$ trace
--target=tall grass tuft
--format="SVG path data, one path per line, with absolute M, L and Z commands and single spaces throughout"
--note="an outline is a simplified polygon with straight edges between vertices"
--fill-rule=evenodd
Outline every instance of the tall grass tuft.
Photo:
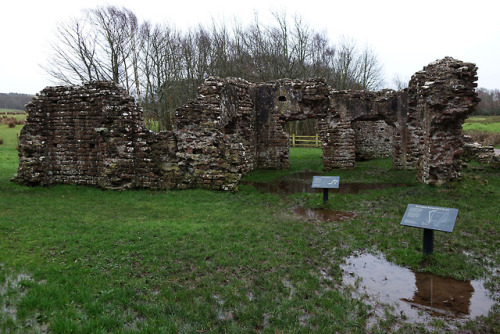
M 496 133 L 479 131 L 466 131 L 466 134 L 472 137 L 474 141 L 475 141 L 482 144 L 482 145 L 491 146 L 500 146 L 500 133 Z

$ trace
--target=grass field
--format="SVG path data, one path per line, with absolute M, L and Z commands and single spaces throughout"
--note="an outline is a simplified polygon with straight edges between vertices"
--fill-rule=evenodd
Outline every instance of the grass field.
M 25 118 L 25 111 L 21 110 L 13 109 L 6 109 L 0 108 L 0 117 L 3 116 L 16 117 L 17 119 L 21 118 Z
M 469 118 L 468 118 L 464 124 L 463 129 L 467 131 L 478 131 L 494 133 L 500 133 L 500 116 L 474 116 Z
M 466 120 L 463 126 L 464 133 L 473 137 L 477 141 L 485 145 L 491 145 L 500 148 L 500 116 L 472 116 Z
M 16 136 L 21 127 L 10 128 L 0 124 L 0 135 L 5 141 L 0 147 L 0 332 L 103 333 L 141 332 L 145 333 L 260 332 L 269 333 L 312 332 L 364 332 L 373 311 L 371 306 L 354 297 L 349 288 L 343 286 L 341 264 L 354 252 L 381 252 L 391 261 L 419 272 L 427 272 L 466 280 L 483 278 L 498 300 L 500 292 L 500 224 L 498 204 L 500 200 L 500 173 L 483 166 L 464 170 L 462 181 L 438 188 L 415 183 L 415 171 L 393 171 L 389 159 L 358 163 L 354 169 L 331 172 L 346 182 L 381 182 L 404 183 L 409 186 L 332 196 L 327 205 L 323 204 L 321 194 L 297 194 L 284 197 L 260 193 L 250 186 L 241 186 L 237 194 L 197 190 L 155 192 L 139 191 L 113 192 L 78 186 L 26 187 L 8 182 L 17 169 Z M 399 226 L 408 203 L 459 208 L 459 214 L 454 233 L 436 233 L 433 256 L 422 256 L 421 230 Z M 321 170 L 320 149 L 291 149 L 291 167 L 289 171 L 255 171 L 246 176 L 246 180 L 269 180 L 300 170 Z M 302 220 L 292 215 L 290 208 L 297 205 L 357 212 L 352 222 L 321 223 Z M 429 328 L 407 322 L 400 315 L 387 313 L 385 317 L 375 319 L 372 332 L 426 332 Z M 463 326 L 471 331 L 500 332 L 500 308 L 498 304 L 488 316 L 468 321 Z M 432 325 L 439 333 L 447 329 L 446 324 L 437 319 Z

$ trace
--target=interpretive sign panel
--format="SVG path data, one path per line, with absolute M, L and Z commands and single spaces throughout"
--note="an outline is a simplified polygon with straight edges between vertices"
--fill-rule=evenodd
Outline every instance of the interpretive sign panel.
M 325 189 L 332 188 L 339 188 L 339 176 L 313 176 L 312 188 L 321 188 Z
M 458 209 L 411 204 L 409 204 L 402 220 L 401 225 L 448 232 L 452 232 L 454 227 L 458 212 Z

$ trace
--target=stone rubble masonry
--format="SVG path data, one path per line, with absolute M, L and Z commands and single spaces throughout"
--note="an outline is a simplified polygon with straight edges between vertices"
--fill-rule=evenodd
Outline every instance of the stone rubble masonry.
M 495 151 L 493 146 L 484 146 L 479 143 L 474 141 L 472 137 L 464 135 L 464 140 L 463 153 L 461 157 L 463 161 L 476 161 L 483 164 L 491 164 L 495 156 Z
M 123 88 L 111 82 L 93 82 L 78 86 L 45 87 L 26 107 L 28 118 L 20 136 L 18 172 L 12 181 L 27 185 L 79 184 L 119 190 L 132 188 L 173 189 L 201 188 L 236 192 L 241 176 L 256 168 L 283 169 L 289 166 L 288 134 L 283 131 L 287 121 L 315 118 L 322 146 L 324 169 L 353 168 L 356 159 L 370 159 L 392 155 L 394 168 L 419 168 L 419 177 L 424 182 L 437 185 L 458 178 L 462 138 L 460 127 L 465 118 L 477 104 L 475 66 L 448 57 L 425 68 L 413 77 L 408 90 L 399 91 L 385 90 L 379 92 L 357 91 L 337 91 L 328 86 L 324 79 L 295 80 L 285 79 L 264 83 L 252 83 L 242 79 L 209 77 L 198 89 L 198 97 L 175 110 L 172 131 L 153 132 L 145 128 L 143 112 Z
M 409 86 L 409 114 L 413 114 L 411 123 L 414 136 L 421 136 L 418 142 L 419 151 L 415 156 L 419 181 L 433 185 L 440 185 L 460 178 L 461 162 L 461 155 L 463 151 L 463 143 L 462 126 L 465 120 L 476 108 L 479 100 L 475 91 L 477 76 L 477 68 L 475 64 L 462 62 L 449 57 L 430 63 L 411 78 Z
M 399 125 L 398 121 L 406 111 L 406 91 L 383 90 L 378 92 L 360 91 L 340 91 L 330 90 L 330 102 L 325 129 L 327 140 L 323 147 L 324 167 L 328 171 L 334 168 L 354 168 L 355 158 L 364 159 L 370 155 L 372 159 L 386 156 L 387 150 L 393 151 L 394 145 L 389 148 L 386 140 L 394 143 L 395 131 Z M 375 140 L 382 134 L 381 131 L 389 135 L 381 143 Z M 374 124 L 387 124 L 387 128 L 383 126 L 384 130 L 376 129 Z M 365 139 L 360 139 L 361 134 Z
M 393 146 L 394 128 L 386 123 L 383 119 L 378 121 L 364 121 L 352 122 L 351 124 L 354 131 L 355 149 L 356 160 L 370 160 L 374 159 L 392 157 L 393 151 Z
M 494 169 L 500 169 L 500 154 L 496 154 L 495 156 L 494 154 L 490 162 L 490 167 Z
M 110 82 L 96 82 L 80 86 L 66 87 L 62 86 L 48 87 L 40 93 L 26 106 L 27 122 L 20 134 L 19 153 L 20 163 L 14 181 L 28 185 L 49 185 L 58 183 L 91 185 L 109 189 L 145 188 L 159 189 L 179 187 L 186 177 L 178 169 L 177 146 L 173 133 L 153 133 L 144 127 L 143 113 L 123 89 Z

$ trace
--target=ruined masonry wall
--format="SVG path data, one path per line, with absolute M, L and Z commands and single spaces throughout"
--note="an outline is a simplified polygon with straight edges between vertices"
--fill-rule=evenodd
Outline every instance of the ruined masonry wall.
M 144 154 L 148 149 L 147 143 L 148 131 L 140 127 L 143 115 L 126 93 L 110 83 L 104 82 L 92 85 L 71 87 L 54 87 L 45 89 L 32 100 L 26 107 L 28 115 L 27 123 L 21 132 L 19 150 L 20 162 L 16 179 L 20 183 L 31 185 L 39 184 L 44 185 L 59 183 L 94 185 L 106 188 L 122 188 L 130 186 L 136 182 L 149 182 L 145 179 L 138 180 L 134 166 L 137 161 L 137 154 Z M 165 138 L 165 154 L 168 156 L 169 138 Z M 148 162 L 143 160 L 143 168 L 150 169 Z M 166 160 L 174 159 L 176 155 L 170 155 Z
M 475 161 L 479 162 L 483 164 L 490 164 L 495 158 L 495 151 L 493 146 L 484 146 L 474 141 L 472 137 L 464 135 L 464 142 L 462 158 L 463 161 Z
M 95 82 L 73 87 L 47 87 L 27 105 L 27 122 L 20 135 L 18 172 L 13 181 L 28 185 L 47 185 L 59 183 L 89 185 L 109 189 L 147 188 L 152 189 L 184 189 L 193 187 L 235 191 L 243 174 L 257 168 L 289 168 L 289 137 L 283 130 L 285 122 L 310 118 L 316 119 L 323 152 L 324 170 L 354 167 L 355 159 L 372 159 L 392 154 L 394 168 L 417 168 L 420 181 L 430 184 L 442 184 L 458 178 L 463 144 L 461 130 L 462 123 L 477 105 L 475 65 L 447 57 L 431 64 L 412 77 L 408 90 L 397 92 L 390 90 L 377 92 L 332 90 L 324 79 L 294 80 L 285 79 L 267 83 L 253 83 L 237 78 L 208 78 L 199 89 L 197 98 L 177 109 L 173 118 L 173 130 L 156 133 L 145 129 L 142 111 L 124 89 L 110 82 Z
M 355 151 L 356 160 L 367 160 L 390 157 L 393 153 L 393 142 L 394 128 L 382 120 L 377 121 L 362 121 L 352 122 L 351 125 L 354 131 Z
M 473 64 L 455 60 L 449 56 L 428 65 L 421 71 L 416 73 L 411 79 L 409 91 L 414 93 L 412 103 L 414 119 L 411 123 L 415 134 L 421 136 L 418 140 L 420 151 L 416 157 L 417 163 L 418 178 L 426 184 L 439 185 L 460 178 L 461 162 L 461 155 L 463 151 L 463 145 L 462 126 L 465 120 L 476 108 L 479 100 L 475 91 L 477 76 L 477 67 Z
M 203 188 L 235 191 L 242 175 L 255 168 L 255 146 L 253 114 L 253 84 L 241 79 L 231 78 L 222 79 L 209 77 L 199 89 L 197 99 L 177 109 L 174 118 L 174 134 L 177 141 L 177 149 L 176 156 L 180 158 L 179 169 L 190 178 L 190 185 Z
M 257 148 L 256 155 L 258 168 L 268 168 L 283 169 L 289 167 L 289 139 L 288 134 L 284 132 L 284 125 L 287 121 L 300 120 L 311 118 L 318 118 L 318 129 L 322 128 L 328 111 L 329 97 L 329 88 L 324 79 L 311 79 L 303 81 L 283 79 L 273 82 L 256 85 L 255 91 L 255 134 Z M 324 133 L 319 130 L 321 140 L 325 142 Z
M 18 172 L 13 181 L 28 185 L 47 185 L 59 183 L 88 185 L 111 189 L 147 188 L 154 189 L 184 189 L 194 187 L 224 190 L 234 190 L 241 176 L 232 174 L 240 172 L 240 161 L 236 162 L 236 169 L 231 158 L 231 146 L 214 130 L 208 130 L 199 138 L 195 132 L 190 137 L 186 137 L 182 127 L 176 132 L 168 131 L 155 133 L 145 129 L 142 111 L 127 94 L 125 90 L 110 82 L 96 82 L 81 86 L 69 87 L 47 87 L 26 106 L 28 116 L 26 126 L 21 130 L 19 150 L 20 162 Z M 193 110 L 200 105 L 199 101 L 184 107 Z M 216 154 L 220 159 L 213 159 L 210 154 Z M 178 145 L 179 138 L 183 141 L 182 145 Z M 209 95 L 207 101 L 214 98 Z M 209 104 L 203 101 L 204 106 Z
M 340 91 L 330 90 L 330 103 L 324 127 L 327 141 L 323 148 L 324 162 L 325 169 L 342 168 L 350 168 L 354 167 L 356 157 L 360 159 L 378 158 L 393 154 L 393 145 L 394 129 L 398 127 L 398 121 L 406 111 L 406 92 L 396 92 L 392 90 L 384 90 L 379 92 L 357 91 Z

